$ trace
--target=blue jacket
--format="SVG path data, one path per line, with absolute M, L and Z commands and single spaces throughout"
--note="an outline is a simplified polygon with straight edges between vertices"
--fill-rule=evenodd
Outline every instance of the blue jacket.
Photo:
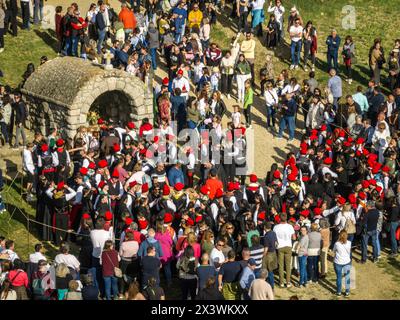
M 169 170 L 168 175 L 167 175 L 170 186 L 174 186 L 176 183 L 180 182 L 184 184 L 185 183 L 184 176 L 183 172 L 175 167 L 173 167 Z
M 337 35 L 335 39 L 333 39 L 332 35 L 331 35 L 327 37 L 326 43 L 328 47 L 328 53 L 333 54 L 337 54 L 340 46 L 341 38 Z
M 100 12 L 96 15 L 96 19 L 95 23 L 98 30 L 104 30 L 106 28 L 106 24 L 103 16 L 101 12 Z
M 249 290 L 251 284 L 255 278 L 255 275 L 253 270 L 251 270 L 248 266 L 246 267 L 245 267 L 242 273 L 240 280 L 240 285 L 243 290 Z
M 290 117 L 295 116 L 297 107 L 296 101 L 293 98 L 286 102 L 286 106 L 289 108 L 285 110 L 284 115 L 285 116 Z
M 153 238 L 147 238 L 147 239 L 143 241 L 140 245 L 137 255 L 140 257 L 148 256 L 147 255 L 147 249 L 149 246 L 153 246 L 156 250 L 156 257 L 159 258 L 164 255 L 163 254 L 162 249 L 160 244 L 158 240 L 156 240 Z

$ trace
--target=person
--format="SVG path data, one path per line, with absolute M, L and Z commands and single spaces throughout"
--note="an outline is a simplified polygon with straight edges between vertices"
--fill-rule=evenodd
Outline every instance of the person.
M 251 86 L 251 80 L 247 79 L 245 83 L 245 87 L 244 102 L 243 108 L 246 122 L 246 127 L 248 128 L 252 128 L 251 115 L 251 109 L 253 104 L 253 100 L 254 92 Z
M 218 287 L 221 292 L 226 300 L 239 300 L 241 295 L 239 281 L 240 279 L 240 275 L 242 271 L 242 267 L 239 261 L 235 261 L 236 254 L 234 250 L 230 250 L 227 257 L 227 261 L 223 263 L 218 272 Z
M 146 300 L 146 299 L 142 293 L 140 291 L 140 287 L 139 283 L 135 281 L 130 284 L 128 289 L 125 295 L 126 300 Z
M 306 25 L 303 30 L 304 52 L 304 71 L 307 72 L 308 70 L 307 65 L 309 58 L 311 61 L 311 71 L 315 71 L 315 65 L 317 50 L 317 33 L 316 29 L 313 25 L 312 21 L 308 21 Z
M 326 276 L 328 272 L 328 254 L 330 243 L 330 237 L 329 222 L 328 220 L 324 218 L 319 220 L 321 239 L 322 237 L 322 245 L 320 258 L 321 264 L 321 268 L 320 279 L 324 279 Z M 321 210 L 322 209 L 318 208 L 316 213 L 314 214 L 320 214 Z M 315 208 L 314 211 L 316 211 Z
M 266 89 L 264 93 L 264 98 L 266 103 L 267 115 L 267 129 L 272 131 L 275 132 L 275 121 L 276 123 L 275 117 L 276 111 L 278 107 L 279 102 L 279 98 L 275 88 L 273 86 L 272 82 L 268 81 L 266 85 Z
M 165 300 L 165 295 L 164 291 L 157 283 L 157 279 L 154 277 L 150 277 L 144 289 L 143 294 L 146 300 Z
M 336 275 L 336 295 L 341 296 L 342 294 L 342 278 L 344 274 L 345 280 L 345 296 L 350 296 L 350 282 L 351 260 L 351 242 L 347 240 L 347 235 L 346 231 L 342 230 L 339 234 L 339 239 L 335 244 L 333 249 L 334 255 L 334 268 Z
M 278 266 L 277 252 L 277 238 L 276 234 L 272 229 L 272 223 L 268 220 L 264 225 L 264 230 L 265 232 L 262 238 L 261 242 L 264 247 L 264 254 L 262 264 L 262 268 L 268 271 L 267 281 L 273 290 L 274 288 L 274 270 L 276 270 Z
M 20 136 L 21 136 L 23 141 L 22 140 L 23 145 L 26 145 L 25 124 L 25 122 L 27 118 L 27 111 L 25 103 L 21 100 L 21 94 L 17 92 L 14 96 L 14 103 L 12 104 L 13 112 L 15 115 L 16 137 L 15 143 L 14 145 L 14 149 L 19 149 L 20 140 Z
M 318 230 L 320 226 L 316 223 L 312 223 L 311 226 L 310 231 L 308 235 L 309 241 L 307 251 L 307 275 L 308 283 L 318 284 L 318 279 L 319 275 L 318 266 L 319 259 L 322 243 L 322 238 L 320 233 Z
M 5 241 L 5 250 L 2 251 L 2 254 L 8 256 L 8 260 L 14 263 L 15 260 L 20 260 L 20 259 L 18 255 L 15 251 L 15 243 L 13 240 L 9 239 Z
M 194 252 L 193 247 L 189 245 L 185 249 L 182 256 L 179 259 L 176 266 L 178 270 L 179 277 L 181 284 L 182 300 L 187 300 L 188 294 L 190 294 L 191 300 L 194 300 L 196 296 L 197 282 L 197 276 L 196 274 L 198 262 L 197 258 L 194 256 Z
M 289 32 L 291 40 L 290 48 L 291 52 L 291 62 L 290 69 L 297 69 L 299 68 L 300 60 L 300 55 L 302 46 L 302 42 L 303 28 L 300 23 L 300 19 L 296 18 L 293 25 L 290 27 Z
M 242 103 L 244 102 L 245 90 L 245 83 L 251 76 L 251 67 L 249 63 L 245 58 L 244 54 L 240 54 L 239 57 L 238 63 L 236 65 L 235 70 L 237 85 L 237 90 L 238 94 L 237 101 L 238 103 Z
M 74 280 L 72 280 L 69 282 L 69 286 L 67 294 L 66 292 L 65 300 L 82 300 L 82 293 L 78 291 L 79 287 L 79 285 L 78 281 Z
M 270 0 L 269 5 L 267 10 L 269 13 L 273 13 L 279 26 L 278 35 L 277 33 L 278 37 L 277 39 L 279 44 L 281 43 L 284 38 L 284 25 L 283 27 L 285 9 L 283 5 L 281 0 L 275 0 L 275 5 L 273 5 L 273 1 L 271 0 Z
M 13 288 L 12 290 L 11 282 L 9 279 L 5 279 L 2 284 L 0 290 L 0 300 L 17 300 L 17 294 L 15 290 Z
M 260 274 L 260 278 L 253 280 L 250 286 L 249 291 L 249 295 L 251 300 L 274 300 L 274 296 L 273 289 L 270 285 L 265 279 L 269 273 L 267 269 L 262 269 Z
M 355 103 L 357 103 L 360 107 L 361 111 L 361 115 L 367 115 L 369 107 L 368 100 L 364 93 L 363 95 L 363 90 L 361 86 L 357 86 L 356 93 L 352 95 L 352 97 Z
M 197 33 L 200 29 L 200 25 L 203 19 L 203 14 L 201 10 L 199 10 L 199 5 L 196 3 L 194 3 L 193 8 L 194 9 L 190 11 L 188 15 L 189 28 L 193 33 L 193 31 L 197 31 Z
M 29 281 L 27 273 L 24 270 L 24 264 L 21 260 L 17 258 L 12 263 L 12 270 L 9 271 L 7 276 L 10 281 L 10 285 L 13 290 L 15 290 L 16 294 L 16 300 L 29 300 L 28 295 Z
M 299 267 L 300 278 L 299 279 L 299 287 L 306 287 L 307 283 L 307 260 L 308 252 L 309 240 L 308 231 L 306 226 L 301 226 L 300 231 L 299 242 L 297 252 Z
M 293 95 L 291 93 L 287 93 L 286 96 L 286 101 L 283 102 L 282 107 L 283 115 L 281 118 L 279 126 L 278 139 L 282 139 L 283 132 L 286 128 L 288 125 L 289 137 L 288 141 L 290 142 L 294 140 L 295 126 L 295 118 L 297 107 L 296 101 L 293 99 Z
M 21 9 L 22 22 L 22 27 L 23 31 L 25 29 L 30 30 L 30 1 L 28 0 L 22 0 L 20 1 Z
M 209 254 L 205 251 L 202 255 L 201 259 L 201 263 L 198 267 L 196 271 L 198 280 L 198 291 L 200 291 L 205 288 L 207 284 L 209 279 L 213 277 L 216 279 L 217 273 L 215 267 L 209 264 L 210 262 Z
M 77 279 L 79 278 L 80 264 L 78 260 L 74 255 L 69 253 L 70 251 L 70 247 L 68 243 L 63 243 L 60 247 L 60 253 L 55 257 L 54 261 L 57 265 L 58 264 L 64 263 L 70 270 L 73 277 Z
M 352 82 L 352 64 L 354 63 L 355 57 L 355 45 L 354 45 L 352 37 L 349 35 L 345 38 L 345 42 L 343 46 L 342 53 L 344 63 L 346 70 L 346 79 L 345 79 L 350 85 Z
M 399 205 L 398 198 L 389 198 L 388 204 L 390 228 L 390 232 L 391 252 L 390 257 L 391 257 L 395 258 L 398 254 L 398 241 L 396 238 L 396 232 L 398 228 L 399 222 Z
M 123 24 L 125 36 L 125 40 L 127 40 L 129 36 L 129 34 L 133 33 L 133 30 L 135 30 L 137 24 L 135 15 L 134 14 L 132 10 L 128 8 L 126 3 L 122 3 L 121 6 L 121 10 L 118 16 L 119 19 Z
M 363 233 L 362 236 L 362 245 L 361 249 L 362 256 L 361 263 L 366 263 L 367 259 L 368 249 L 368 241 L 370 237 L 372 238 L 373 254 L 373 261 L 374 263 L 378 262 L 378 258 L 377 235 L 377 228 L 379 216 L 379 210 L 377 210 L 374 201 L 368 201 L 366 206 L 368 210 L 363 213 L 361 220 Z M 347 232 L 346 234 L 346 242 L 347 240 Z
M 156 281 L 155 285 L 159 286 L 160 279 L 159 276 L 159 271 L 162 265 L 160 260 L 156 255 L 156 251 L 155 247 L 151 246 L 148 246 L 146 250 L 147 254 L 146 256 L 142 257 L 140 261 L 141 269 L 141 274 L 142 288 L 145 288 L 148 284 L 150 278 L 154 278 Z
M 372 75 L 376 85 L 380 85 L 380 79 L 381 75 L 380 74 L 382 67 L 382 66 L 384 59 L 383 53 L 381 49 L 381 42 L 377 41 L 374 44 L 373 49 L 370 56 L 369 64 L 372 71 Z
M 251 32 L 246 32 L 246 39 L 241 43 L 240 50 L 243 53 L 246 60 L 249 64 L 251 72 L 251 83 L 254 88 L 255 75 L 254 72 L 255 50 L 255 41 L 253 38 L 253 33 Z
M 279 31 L 280 33 L 279 21 L 278 23 L 274 14 L 271 14 L 270 17 L 269 21 L 267 25 L 266 33 L 266 44 L 267 48 L 272 48 L 273 50 L 276 48 L 278 40 L 279 40 Z
M 339 106 L 339 101 L 342 95 L 342 83 L 341 79 L 337 74 L 337 72 L 335 68 L 331 68 L 329 72 L 330 77 L 328 81 L 328 87 L 333 96 L 333 106 L 335 107 L 335 111 L 337 111 Z
M 101 54 L 101 51 L 103 43 L 106 37 L 107 28 L 108 28 L 109 19 L 108 12 L 104 3 L 100 5 L 100 7 L 99 11 L 96 16 L 95 21 L 97 32 L 98 37 L 97 44 L 97 54 Z
M 200 290 L 199 291 L 197 297 L 196 295 L 196 300 L 225 300 L 224 296 L 222 294 L 218 289 L 216 283 L 216 278 L 214 277 L 210 277 L 207 281 L 204 288 Z
M 252 283 L 256 278 L 255 271 L 257 264 L 255 259 L 251 258 L 248 260 L 248 264 L 243 270 L 240 279 L 239 283 L 243 293 L 244 300 L 250 300 L 249 291 Z
M 247 0 L 238 0 L 240 1 L 236 1 L 237 6 L 236 9 L 236 14 L 238 18 L 239 22 L 238 23 L 238 33 L 243 32 L 248 29 L 248 22 L 247 22 L 249 11 L 249 1 Z
M 222 251 L 222 249 L 225 245 L 225 240 L 222 238 L 220 238 L 216 243 L 214 248 L 211 250 L 210 257 L 210 264 L 215 267 L 217 271 L 219 271 L 221 266 L 222 265 L 223 265 L 225 261 L 225 257 Z
M 251 25 L 252 30 L 256 30 L 257 28 L 257 34 L 258 38 L 263 36 L 263 32 L 262 27 L 263 29 L 263 23 L 265 18 L 264 13 L 264 8 L 265 0 L 254 0 L 249 3 L 251 7 L 252 20 Z
M 292 286 L 291 281 L 291 266 L 292 244 L 292 239 L 295 240 L 295 232 L 292 226 L 287 223 L 287 213 L 282 213 L 279 215 L 280 219 L 280 223 L 274 227 L 273 231 L 275 232 L 277 239 L 278 262 L 279 268 L 279 275 L 280 287 L 282 288 L 285 286 L 284 281 L 284 267 L 286 270 L 286 287 L 289 288 Z
M 106 300 L 111 300 L 111 296 L 113 296 L 113 299 L 116 300 L 118 299 L 118 281 L 117 276 L 114 269 L 119 267 L 120 257 L 118 253 L 114 248 L 114 244 L 113 244 L 112 240 L 107 240 L 104 245 L 104 247 L 101 256 L 100 263 L 102 266 L 102 274 L 104 282 L 105 288 L 105 296 Z
M 339 35 L 337 33 L 336 29 L 331 29 L 331 34 L 327 37 L 326 41 L 327 49 L 327 59 L 328 69 L 329 73 L 332 68 L 338 71 L 338 53 L 340 46 L 341 39 Z
M 85 275 L 82 275 L 81 279 L 82 281 L 83 287 L 81 291 L 82 295 L 82 300 L 98 300 L 99 292 L 98 288 L 94 285 L 94 282 L 91 274 L 89 273 Z
M 57 291 L 57 300 L 64 300 L 69 287 L 69 282 L 74 279 L 73 278 L 67 265 L 63 263 L 61 263 L 57 265 L 55 272 L 56 276 L 56 280 L 55 287 Z

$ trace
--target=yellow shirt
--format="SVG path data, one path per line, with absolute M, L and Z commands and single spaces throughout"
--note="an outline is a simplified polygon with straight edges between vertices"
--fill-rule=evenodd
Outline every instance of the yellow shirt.
M 195 11 L 193 10 L 191 11 L 190 11 L 188 16 L 189 26 L 191 28 L 195 26 L 200 27 L 200 25 L 202 21 L 203 17 L 203 13 L 199 10 Z
M 255 40 L 253 39 L 249 39 L 251 40 L 244 40 L 241 45 L 240 50 L 244 55 L 246 59 L 254 59 L 255 57 Z

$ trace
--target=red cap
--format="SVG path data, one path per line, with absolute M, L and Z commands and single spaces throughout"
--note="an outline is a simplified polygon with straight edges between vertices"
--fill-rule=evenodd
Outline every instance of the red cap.
M 97 125 L 101 125 L 104 124 L 104 120 L 101 118 L 99 118 L 97 122 L 99 124 Z
M 295 182 L 297 178 L 297 174 L 292 173 L 287 176 L 288 181 L 293 182 L 294 180 Z
M 363 149 L 363 153 L 366 157 L 367 156 L 371 153 L 366 149 Z
M 111 221 L 113 219 L 113 215 L 110 211 L 106 211 L 105 215 L 104 216 L 105 220 L 107 221 Z
M 331 139 L 327 139 L 326 142 L 327 145 L 331 146 L 332 144 L 332 140 Z
M 322 131 L 326 131 L 327 129 L 327 128 L 326 124 L 322 124 L 320 130 Z
M 219 198 L 223 197 L 224 191 L 220 188 L 218 189 L 217 189 L 215 194 L 215 198 Z
M 382 172 L 390 173 L 388 172 L 390 172 L 390 168 L 389 167 L 385 165 L 384 167 L 383 165 Z
M 265 220 L 266 214 L 263 210 L 262 212 L 258 213 L 257 218 L 257 220 Z
M 351 146 L 351 142 L 347 141 L 346 141 L 342 144 L 346 147 L 350 147 Z
M 94 162 L 90 162 L 88 166 L 88 168 L 93 170 L 96 169 L 96 164 Z
M 174 186 L 174 188 L 176 191 L 180 191 L 184 188 L 184 184 L 180 182 L 176 183 Z
M 310 212 L 309 210 L 304 210 L 300 212 L 300 215 L 307 218 L 309 216 Z
M 375 174 L 377 174 L 380 170 L 382 165 L 381 164 L 377 162 L 378 163 L 375 163 L 372 169 L 372 173 Z
M 339 133 L 339 137 L 344 138 L 346 133 L 342 128 Z
M 186 220 L 186 224 L 189 226 L 194 226 L 194 222 L 193 219 L 189 218 Z
M 127 125 L 127 127 L 131 130 L 135 128 L 135 124 L 132 122 L 128 122 Z
M 228 182 L 227 188 L 229 192 L 231 192 L 235 190 L 235 184 L 232 182 Z
M 84 213 L 82 216 L 83 219 L 86 220 L 90 219 L 91 217 L 88 213 Z
M 300 151 L 301 156 L 302 155 L 306 155 L 307 153 L 307 148 L 301 148 Z
M 41 147 L 41 151 L 43 152 L 47 152 L 48 150 L 49 149 L 47 144 L 42 144 Z
M 331 165 L 333 161 L 332 158 L 329 157 L 324 159 L 324 164 L 330 165 L 330 163 Z
M 197 215 L 195 218 L 195 222 L 198 223 L 202 221 L 203 217 L 202 215 Z
M 113 146 L 113 151 L 115 152 L 119 152 L 120 150 L 120 145 L 118 143 L 114 143 Z
M 359 191 L 358 196 L 361 200 L 365 200 L 366 198 L 366 193 L 364 192 L 360 192 Z
M 112 178 L 119 178 L 119 173 L 117 169 L 115 167 L 114 171 L 113 169 Z
M 107 160 L 103 159 L 98 162 L 98 167 L 101 168 L 105 168 L 109 165 L 108 164 Z
M 130 225 L 132 224 L 133 220 L 131 217 L 126 217 L 125 220 L 125 224 L 129 226 Z
M 170 187 L 166 184 L 164 184 L 163 189 L 163 196 L 166 196 L 170 194 Z
M 350 203 L 351 204 L 355 204 L 356 202 L 356 198 L 355 194 L 350 194 L 348 197 L 348 199 Z
M 321 215 L 322 213 L 322 209 L 319 207 L 317 207 L 313 209 L 314 214 L 317 215 Z
M 103 180 L 99 182 L 98 187 L 100 189 L 102 189 L 106 184 L 107 183 Z
M 62 181 L 58 183 L 57 186 L 57 190 L 59 191 L 63 189 L 65 185 L 64 181 Z
M 206 185 L 202 185 L 204 186 L 201 186 L 200 191 L 201 194 L 206 195 L 208 196 L 210 191 L 208 187 Z
M 308 182 L 310 179 L 310 177 L 308 176 L 303 176 L 302 179 L 303 182 Z
M 288 218 L 290 219 L 287 221 L 292 222 L 296 223 L 296 219 L 294 217 L 290 217 L 292 218 Z
M 367 188 L 368 188 L 370 184 L 369 181 L 365 180 L 363 180 L 361 184 L 362 184 L 362 188 L 366 189 Z
M 311 131 L 311 135 L 313 136 L 317 136 L 318 134 L 318 130 L 314 129 L 312 130 Z
M 148 227 L 148 223 L 147 220 L 138 220 L 138 226 L 140 230 L 144 230 L 145 229 Z
M 311 135 L 310 138 L 310 140 L 318 140 L 318 136 L 314 135 Z
M 239 182 L 235 182 L 234 184 L 235 190 L 240 190 L 240 183 Z
M 337 202 L 338 201 L 340 205 L 344 205 L 346 203 L 346 199 L 344 197 L 340 196 L 337 198 Z
M 173 215 L 171 213 L 167 212 L 166 214 L 165 212 L 164 219 L 164 223 L 171 223 L 173 219 Z
M 129 183 L 129 187 L 132 188 L 137 185 L 137 183 L 135 179 L 134 181 L 133 181 Z
M 281 172 L 279 170 L 275 170 L 273 174 L 273 177 L 276 179 L 280 179 L 281 175 Z
M 149 188 L 148 183 L 144 183 L 142 186 L 142 193 L 144 193 L 148 192 Z
M 257 176 L 255 174 L 251 174 L 250 177 L 250 182 L 252 183 L 256 183 L 258 180 Z
M 274 218 L 275 223 L 280 223 L 281 220 L 279 215 L 275 215 Z
M 60 138 L 60 140 L 59 138 L 56 142 L 56 145 L 59 147 L 63 146 L 65 142 L 64 141 L 64 140 Z
M 365 141 L 365 139 L 361 137 L 356 140 L 356 144 L 358 144 L 359 145 L 364 143 Z
M 83 175 L 85 175 L 83 176 L 87 175 L 88 171 L 88 168 L 84 167 L 80 168 L 79 172 Z
M 179 69 L 177 73 L 179 75 L 183 75 L 183 70 L 181 69 Z
M 162 84 L 165 86 L 168 86 L 169 84 L 169 78 L 168 77 L 164 77 L 162 80 Z
M 380 192 L 384 189 L 380 186 L 376 186 L 375 190 L 379 192 L 377 193 L 382 193 Z

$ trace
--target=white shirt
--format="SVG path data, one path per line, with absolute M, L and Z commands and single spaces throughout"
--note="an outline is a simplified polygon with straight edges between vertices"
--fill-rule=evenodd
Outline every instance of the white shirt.
M 24 149 L 23 152 L 23 166 L 24 170 L 29 172 L 33 175 L 34 175 L 35 167 L 33 162 L 32 153 L 32 152 L 27 149 Z
M 279 24 L 281 29 L 282 29 L 283 21 L 283 16 L 285 12 L 285 8 L 282 6 L 269 6 L 268 8 L 268 12 L 270 13 L 274 13 L 276 20 Z
M 350 255 L 351 251 L 351 242 L 347 240 L 346 244 L 343 244 L 339 242 L 336 242 L 334 246 L 333 250 L 335 254 L 334 263 L 341 265 L 345 265 L 350 263 L 351 261 Z
M 299 25 L 299 26 L 292 25 L 289 30 L 290 32 L 290 34 L 295 34 L 295 36 L 291 36 L 291 40 L 295 42 L 298 42 L 302 37 L 303 27 Z
M 235 128 L 238 128 L 240 124 L 241 115 L 240 112 L 233 112 L 232 115 L 232 121 L 234 125 Z
M 265 1 L 266 0 L 256 0 L 251 3 L 253 11 L 254 10 L 258 10 L 263 9 Z
M 14 262 L 15 259 L 19 259 L 19 256 L 13 251 L 9 249 L 7 249 L 3 251 L 2 254 L 7 254 L 9 255 L 9 259 L 7 260 L 11 260 L 9 261 Z
M 104 245 L 107 240 L 111 240 L 110 232 L 109 232 L 105 230 L 93 230 L 90 232 L 90 236 L 93 246 L 92 256 L 96 258 L 100 258 Z
M 264 96 L 266 103 L 267 106 L 271 106 L 276 105 L 279 101 L 278 95 L 277 94 L 276 89 L 272 88 L 274 89 L 268 90 L 270 89 L 265 90 L 264 95 Z
M 65 254 L 61 253 L 56 256 L 54 262 L 55 260 L 56 264 L 60 264 L 63 263 L 67 265 L 67 267 L 71 268 L 77 271 L 78 271 L 80 267 L 80 263 L 76 257 L 74 255 L 70 254 Z
M 347 219 L 349 219 L 355 224 L 356 224 L 356 220 L 353 211 L 348 211 L 344 212 L 338 212 L 338 213 L 335 220 L 335 226 L 337 226 L 339 232 L 343 230 L 345 227 L 345 226 Z
M 292 236 L 295 232 L 293 227 L 290 224 L 286 223 L 281 223 L 274 227 L 273 231 L 276 233 L 278 244 L 277 249 L 280 249 L 284 247 L 292 247 Z
M 210 265 L 215 267 L 215 263 L 217 263 L 222 264 L 224 261 L 225 263 L 225 257 L 222 251 L 219 250 L 215 248 L 213 248 L 210 254 Z M 216 268 L 216 269 L 218 272 L 220 268 Z
M 190 86 L 189 82 L 186 78 L 182 76 L 180 79 L 177 77 L 173 80 L 172 85 L 172 90 L 176 90 L 174 89 L 179 88 L 182 90 L 181 96 L 188 96 L 190 91 Z M 183 92 L 183 89 L 185 86 L 186 92 Z
M 30 254 L 29 259 L 29 261 L 32 263 L 37 263 L 41 260 L 43 260 L 47 261 L 46 257 L 43 254 L 39 252 L 37 252 Z
M 282 96 L 288 93 L 292 93 L 300 90 L 300 86 L 301 85 L 297 84 L 294 86 L 293 86 L 290 84 L 287 85 L 283 88 L 281 92 L 281 96 Z

